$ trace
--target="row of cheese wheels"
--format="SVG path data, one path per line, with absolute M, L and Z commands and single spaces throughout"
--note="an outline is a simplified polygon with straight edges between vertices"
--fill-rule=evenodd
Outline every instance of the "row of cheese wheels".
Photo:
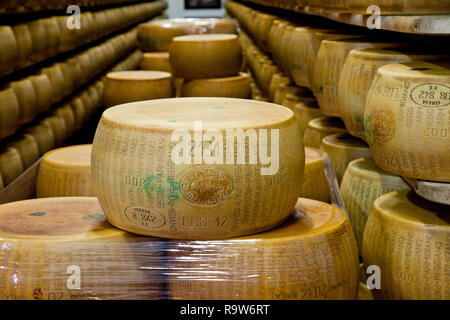
M 5 0 L 0 3 L 0 13 L 15 13 L 34 12 L 38 11 L 59 10 L 66 10 L 70 6 L 74 4 L 68 0 L 47 0 L 44 2 L 37 0 Z M 136 0 L 81 0 L 77 2 L 77 6 L 85 7 L 89 7 L 94 6 L 115 4 L 120 3 L 133 2 Z
M 381 14 L 446 14 L 450 13 L 450 5 L 447 1 L 433 0 L 428 1 L 418 0 L 401 0 L 397 1 L 387 0 L 342 0 L 338 1 L 322 0 L 245 0 L 249 2 L 272 7 L 276 7 L 288 10 L 302 11 L 306 9 L 316 12 L 319 10 L 324 12 L 333 13 L 337 12 L 342 13 L 363 14 L 364 15 L 373 13 L 374 7 L 380 10 Z
M 37 71 L 32 75 L 12 81 L 4 85 L 4 89 L 0 91 L 0 103 L 2 107 L 0 111 L 0 139 L 14 134 L 19 127 L 31 121 L 40 114 L 49 110 L 51 106 L 69 95 L 82 85 L 90 80 L 133 49 L 135 46 L 136 30 L 132 30 L 122 34 L 118 35 L 96 46 L 86 50 L 62 61 L 54 63 Z
M 104 88 L 104 78 L 92 82 L 92 84 L 60 104 L 55 106 L 51 111 L 47 112 L 36 119 L 31 123 L 23 127 L 14 135 L 2 141 L 2 150 L 0 153 L 0 160 L 1 188 L 8 185 L 33 164 L 43 155 L 48 151 L 63 144 L 63 142 L 77 130 L 81 128 L 82 124 L 99 108 L 104 104 L 102 103 Z M 141 53 L 137 50 L 126 59 L 115 66 L 114 70 L 133 68 L 139 64 Z
M 44 60 L 61 52 L 65 52 L 107 35 L 155 15 L 166 8 L 166 3 L 162 1 L 151 2 L 92 12 L 84 11 L 77 17 L 65 16 L 57 16 L 39 19 L 9 26 L 5 25 L 0 26 L 0 37 L 2 41 L 0 45 L 0 74 L 4 74 Z M 71 25 L 79 22 L 79 27 Z
M 395 41 L 400 39 L 381 39 L 358 35 L 351 31 L 326 29 L 307 26 L 298 26 L 288 20 L 274 18 L 267 38 L 268 46 L 279 68 L 298 85 L 310 87 L 317 98 L 322 113 L 329 116 L 342 117 L 350 133 L 366 140 L 370 147 L 377 165 L 392 173 L 413 178 L 445 182 L 450 181 L 448 158 L 446 154 L 448 147 L 448 125 L 442 119 L 441 115 L 446 113 L 450 105 L 450 73 L 448 64 L 441 61 L 449 58 L 447 53 L 433 47 L 417 49 L 411 43 Z M 408 116 L 403 116 L 403 104 L 408 107 Z M 427 120 L 420 115 L 427 113 Z M 435 169 L 438 162 L 440 169 Z M 275 42 L 281 38 L 282 42 Z

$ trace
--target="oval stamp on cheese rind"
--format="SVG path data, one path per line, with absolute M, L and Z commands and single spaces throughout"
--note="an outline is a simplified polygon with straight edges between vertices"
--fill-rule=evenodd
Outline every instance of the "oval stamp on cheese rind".
M 234 185 L 232 177 L 224 170 L 218 167 L 207 165 L 195 165 L 186 170 L 179 183 L 181 193 L 184 199 L 190 203 L 201 206 L 214 206 L 219 204 L 231 197 L 234 189 Z
M 166 223 L 166 219 L 163 214 L 158 212 L 153 209 L 150 209 L 142 207 L 132 206 L 128 206 L 124 211 L 127 218 L 134 224 L 140 227 L 150 229 L 154 229 L 163 227 Z
M 416 86 L 411 92 L 410 96 L 413 102 L 418 105 L 426 107 L 442 107 L 446 106 L 450 104 L 450 87 L 446 85 L 437 83 L 429 83 Z
M 370 121 L 369 121 L 371 128 L 369 128 L 373 137 L 374 141 L 381 143 L 387 143 L 392 140 L 395 134 L 395 122 L 396 122 L 394 114 L 390 110 L 384 109 L 378 109 L 373 112 L 370 116 Z M 366 121 L 366 125 L 368 124 Z

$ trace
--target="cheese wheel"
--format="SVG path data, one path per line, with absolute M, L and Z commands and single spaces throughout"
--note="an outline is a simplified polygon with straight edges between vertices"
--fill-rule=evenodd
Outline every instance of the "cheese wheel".
M 330 192 L 331 192 L 325 172 L 325 168 L 323 160 L 328 157 L 326 153 L 318 149 L 307 147 L 305 147 L 305 166 L 304 181 L 301 187 L 301 195 L 306 198 L 311 199 L 317 200 L 325 202 L 330 202 L 331 200 Z
M 285 84 L 290 84 L 290 79 L 282 73 L 278 73 L 273 75 L 270 81 L 269 88 L 269 99 L 273 101 L 275 97 L 276 91 L 280 85 Z
M 64 95 L 65 88 L 64 85 L 64 77 L 61 70 L 59 66 L 55 64 L 50 67 L 44 68 L 42 70 L 42 74 L 46 74 L 48 77 L 50 81 L 52 89 L 52 100 L 53 102 L 57 102 L 61 100 Z
M 49 42 L 49 38 L 47 36 L 45 27 L 43 23 L 42 24 L 42 19 L 37 19 L 27 23 L 30 34 L 32 41 L 33 54 L 32 56 L 33 60 L 37 62 L 41 61 L 47 57 L 48 57 Z M 67 20 L 64 18 L 64 22 Z
M 31 134 L 35 139 L 38 145 L 39 150 L 39 154 L 42 155 L 46 152 L 55 147 L 55 137 L 51 125 L 47 122 L 40 122 L 36 124 L 25 129 L 25 133 Z
M 10 83 L 10 87 L 13 89 L 17 99 L 19 107 L 20 119 L 20 124 L 28 123 L 36 116 L 37 112 L 37 100 L 32 81 L 28 78 L 26 78 L 21 80 L 12 82 Z
M 349 163 L 343 177 L 340 187 L 340 192 L 352 226 L 358 246 L 359 252 L 361 253 L 363 232 L 369 214 L 372 208 L 374 202 L 379 196 L 394 191 L 409 188 L 402 178 L 391 174 L 377 167 L 372 158 L 362 158 L 353 160 Z
M 20 121 L 20 109 L 18 100 L 15 93 L 13 89 L 8 88 L 0 91 L 0 139 L 5 137 L 11 135 L 18 129 Z
M 295 105 L 301 102 L 306 101 L 310 101 L 310 99 L 314 99 L 315 100 L 313 96 L 310 94 L 306 93 L 302 93 L 302 94 L 300 97 L 298 94 L 294 93 L 290 93 L 286 94 L 283 100 L 282 105 L 285 106 L 294 111 L 294 109 Z
M 78 130 L 82 127 L 83 123 L 87 118 L 87 111 L 84 105 L 82 100 L 78 97 L 76 97 L 70 101 L 69 104 L 74 114 L 75 123 L 74 130 Z
M 337 133 L 345 133 L 346 131 L 345 127 L 343 123 L 339 118 L 331 117 L 321 117 L 310 120 L 306 129 L 304 132 L 304 137 L 303 141 L 304 145 L 315 148 L 319 148 L 322 142 L 323 138 L 329 135 Z
M 17 62 L 18 55 L 18 51 L 16 39 L 13 30 L 8 26 L 0 26 L 0 39 L 2 39 L 0 46 L 0 73 L 7 73 L 13 71 L 14 66 Z
M 56 63 L 55 66 L 60 69 L 64 80 L 63 83 L 63 96 L 66 96 L 72 93 L 75 89 L 75 77 L 74 70 L 72 70 L 68 62 L 66 61 L 60 63 Z
M 114 228 L 107 222 L 95 197 L 64 197 L 26 200 L 0 205 L 0 264 L 3 270 L 1 275 L 0 299 L 41 300 L 129 299 L 155 299 L 161 296 L 162 285 L 160 271 L 150 271 L 144 268 L 140 250 L 153 248 L 152 258 L 156 261 L 152 267 L 158 267 L 161 244 L 150 238 L 144 242 L 121 230 Z M 77 274 L 80 282 L 77 290 Z
M 175 76 L 185 79 L 212 78 L 231 76 L 239 73 L 241 65 L 241 48 L 237 36 L 228 34 L 204 34 L 202 35 L 192 35 L 182 36 L 174 38 L 170 46 L 170 60 Z
M 142 71 L 123 71 L 108 73 L 105 86 L 104 99 L 105 105 L 109 107 L 129 102 L 139 101 L 172 97 L 174 95 L 173 91 L 171 74 L 166 72 L 156 71 Z
M 37 143 L 34 137 L 30 134 L 25 133 L 14 137 L 7 145 L 17 150 L 20 156 L 22 163 L 24 171 L 25 170 L 35 163 L 39 158 L 39 148 Z
M 371 157 L 371 154 L 367 144 L 360 139 L 352 136 L 347 133 L 340 133 L 327 136 L 323 138 L 319 149 L 325 151 L 328 155 L 333 166 L 338 183 L 340 184 L 345 171 L 350 162 L 355 159 L 365 157 Z
M 53 99 L 53 92 L 51 83 L 47 74 L 41 74 L 37 75 L 34 75 L 28 78 L 32 81 L 35 94 L 36 94 L 37 103 L 36 108 L 37 114 L 43 113 L 49 109 L 52 103 Z
M 367 14 L 367 10 L 369 6 L 374 5 L 381 7 L 383 14 L 400 14 L 404 15 L 415 14 L 423 15 L 428 14 L 450 14 L 450 3 L 445 0 L 414 0 L 392 1 L 379 0 L 375 1 L 371 0 L 346 0 L 347 4 L 347 7 L 346 11 L 356 14 Z
M 384 65 L 392 63 L 399 63 L 414 60 L 418 60 L 431 61 L 450 57 L 430 50 L 415 48 L 367 48 L 365 49 L 355 49 L 350 51 L 342 69 L 339 81 L 338 102 L 341 116 L 350 134 L 365 139 L 364 128 L 364 110 L 367 94 L 378 69 Z
M 0 171 L 4 185 L 7 186 L 16 179 L 19 175 L 23 173 L 24 169 L 22 161 L 19 153 L 16 148 L 9 147 L 5 147 L 0 150 Z
M 263 233 L 226 240 L 205 242 L 171 241 L 168 262 L 168 277 L 170 298 L 193 300 L 205 299 L 210 300 L 216 299 L 227 300 L 237 299 L 241 300 L 299 300 L 356 299 L 359 281 L 359 266 L 356 247 L 349 223 L 344 213 L 335 207 L 325 203 L 309 199 L 299 198 L 297 204 L 295 213 L 284 224 Z M 199 247 L 207 249 L 208 256 L 199 260 Z
M 138 39 L 139 45 L 141 50 L 145 52 L 158 51 L 168 51 L 173 38 L 179 36 L 185 35 L 189 33 L 189 31 L 185 24 L 178 22 L 180 21 L 162 20 L 158 20 L 148 23 L 140 24 L 138 27 Z
M 169 52 L 151 52 L 147 53 L 144 53 L 141 61 L 140 62 L 140 69 L 145 70 L 162 71 L 170 73 L 172 73 L 172 71 L 169 58 Z
M 209 21 L 209 25 L 207 29 L 206 28 L 206 33 L 225 34 L 237 34 L 237 24 L 236 20 L 228 18 L 222 19 L 213 18 L 211 19 L 206 19 Z
M 95 196 L 90 170 L 91 166 L 91 153 L 92 145 L 79 145 L 61 148 L 50 151 L 45 154 L 41 162 L 36 182 L 36 195 L 38 198 L 49 197 L 84 196 Z
M 11 27 L 13 31 L 16 40 L 17 46 L 17 59 L 18 65 L 23 66 L 30 64 L 28 60 L 31 56 L 33 52 L 32 39 L 27 24 L 19 24 Z
M 251 96 L 250 80 L 247 74 L 241 73 L 240 75 L 231 77 L 207 79 L 202 79 L 192 80 L 184 82 L 181 95 L 184 97 L 221 97 L 240 98 L 249 99 Z
M 98 94 L 98 92 L 94 85 L 92 85 L 88 88 L 87 92 L 87 96 L 88 95 L 91 102 L 91 107 L 93 112 L 95 112 L 100 106 L 100 98 Z
M 60 29 L 57 21 L 55 17 L 48 17 L 50 18 L 45 18 L 40 20 L 42 23 L 45 30 L 46 35 L 48 44 L 48 54 L 53 55 L 57 52 L 58 52 L 59 47 L 60 35 Z M 87 28 L 86 24 L 83 24 L 83 28 Z M 84 17 L 84 14 L 80 15 Z
M 57 115 L 49 115 L 42 119 L 43 123 L 47 123 L 51 126 L 52 130 L 55 140 L 55 147 L 61 146 L 66 138 L 67 134 L 65 123 L 63 118 Z
M 322 112 L 325 115 L 338 117 L 341 115 L 338 100 L 338 88 L 341 71 L 348 53 L 353 49 L 364 48 L 385 47 L 399 45 L 398 43 L 388 42 L 380 40 L 368 38 L 358 38 L 354 39 L 345 39 L 323 40 L 320 46 L 315 63 L 314 71 L 313 92 L 317 99 Z
M 71 58 L 67 60 L 67 61 L 73 73 L 73 84 L 74 88 L 76 88 L 80 85 L 82 78 L 82 73 L 81 66 L 77 58 Z
M 75 128 L 75 115 L 72 109 L 69 104 L 66 104 L 62 106 L 57 108 L 54 113 L 55 114 L 59 116 L 63 119 L 65 126 L 67 135 L 66 138 L 67 138 L 74 132 Z
M 450 300 L 450 283 L 446 276 L 448 269 L 448 250 L 450 235 L 450 228 L 448 216 L 448 206 L 436 204 L 423 199 L 412 191 L 407 189 L 388 193 L 375 200 L 364 231 L 362 252 L 365 266 L 376 265 L 380 267 L 381 273 L 381 288 L 372 290 L 375 299 L 436 300 Z
M 365 271 L 364 264 L 360 262 L 360 280 L 358 294 L 358 300 L 374 300 L 373 296 L 371 291 L 367 285 L 367 279 Z
M 283 38 L 283 35 L 287 27 L 291 25 L 289 21 L 282 21 L 277 25 L 277 29 L 274 33 L 273 38 L 274 36 L 271 51 L 272 56 L 277 65 L 281 65 L 281 60 L 280 56 L 281 52 L 280 50 Z
M 440 65 L 417 61 L 397 64 L 385 65 L 379 69 L 368 94 L 364 113 L 365 135 L 375 161 L 382 169 L 395 174 L 417 179 L 446 182 L 450 182 L 450 162 L 449 151 L 450 145 L 448 115 L 450 111 L 450 66 L 444 64 Z
M 261 67 L 260 74 L 259 72 L 259 77 L 257 78 L 259 85 L 263 92 L 267 95 L 269 94 L 269 90 L 270 84 L 272 78 L 275 74 L 279 73 L 279 70 L 277 66 L 272 64 L 273 63 L 264 63 Z
M 299 125 L 300 130 L 303 135 L 307 127 L 310 120 L 323 116 L 320 111 L 318 107 L 317 102 L 315 98 L 302 98 L 302 101 L 296 103 L 293 108 L 294 113 L 296 118 Z
M 290 109 L 273 104 L 242 99 L 216 98 L 178 98 L 147 101 L 122 105 L 106 110 L 103 114 L 95 135 L 92 153 L 92 171 L 95 190 L 107 217 L 112 224 L 130 232 L 168 238 L 201 239 L 219 239 L 262 231 L 277 225 L 286 219 L 293 208 L 298 197 L 304 169 L 304 151 L 295 117 Z M 261 163 L 255 158 L 257 146 L 256 137 L 261 134 L 259 141 L 267 141 L 259 151 L 259 160 L 266 147 L 274 151 L 273 160 L 263 157 Z M 204 142 L 199 142 L 198 120 L 206 133 Z M 214 160 L 206 155 L 204 160 L 200 159 L 202 150 L 211 150 Z M 245 160 L 242 147 L 248 144 L 249 159 Z M 218 141 L 214 150 L 207 149 L 214 141 Z M 176 144 L 177 134 L 182 134 L 183 138 Z M 253 138 L 244 139 L 243 134 L 250 134 Z M 193 151 L 195 158 L 191 153 L 191 140 L 194 145 Z M 239 139 L 230 139 L 235 132 Z M 129 169 L 124 169 L 125 162 L 129 164 Z M 229 151 L 222 153 L 221 146 Z M 194 141 L 190 136 L 195 133 Z M 180 158 L 180 150 L 184 159 Z
M 275 92 L 274 101 L 274 103 L 279 104 L 281 105 L 284 100 L 285 96 L 289 94 L 296 94 L 300 96 L 307 95 L 305 96 L 310 96 L 310 92 L 309 89 L 302 87 L 298 87 L 294 85 L 288 84 L 280 84 Z

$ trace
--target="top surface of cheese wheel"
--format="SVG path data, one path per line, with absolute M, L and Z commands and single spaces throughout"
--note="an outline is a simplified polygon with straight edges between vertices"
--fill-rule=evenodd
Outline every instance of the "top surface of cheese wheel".
M 191 35 L 179 36 L 174 38 L 173 41 L 182 42 L 196 42 L 209 41 L 207 42 L 216 41 L 224 41 L 237 39 L 237 35 L 227 34 L 203 34 L 199 35 Z
M 92 144 L 87 144 L 85 145 L 79 145 L 66 147 L 57 149 L 50 151 L 44 155 L 44 159 L 47 165 L 65 166 L 72 167 L 90 167 Z
M 335 148 L 342 148 L 347 149 L 351 148 L 358 149 L 366 149 L 369 147 L 362 140 L 352 136 L 346 133 L 337 133 L 339 134 L 334 134 L 327 136 L 323 138 L 322 143 Z
M 171 74 L 167 72 L 157 71 L 135 70 L 131 71 L 119 71 L 106 74 L 108 79 L 116 80 L 135 81 L 155 80 L 166 79 L 171 78 Z
M 274 126 L 288 120 L 294 116 L 293 112 L 287 108 L 272 103 L 260 102 L 243 99 L 217 98 L 178 98 L 174 99 L 161 99 L 120 105 L 106 110 L 103 114 L 103 119 L 122 125 L 136 128 L 147 129 L 152 127 L 172 129 L 181 128 L 192 129 L 195 121 L 206 121 L 208 128 L 227 129 L 244 127 L 248 128 L 255 127 L 257 128 Z
M 9 238 L 22 239 L 27 238 L 50 239 L 59 238 L 63 239 L 71 237 L 82 238 L 91 237 L 95 234 L 97 236 L 104 236 L 125 234 L 122 230 L 115 229 L 106 221 L 99 203 L 95 197 L 64 197 L 58 198 L 32 199 L 4 204 L 0 206 L 0 238 Z M 105 233 L 99 233 L 99 231 L 105 231 Z

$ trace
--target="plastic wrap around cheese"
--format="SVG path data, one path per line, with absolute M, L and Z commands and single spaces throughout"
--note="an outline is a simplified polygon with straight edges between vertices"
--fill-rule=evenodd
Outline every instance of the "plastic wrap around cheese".
M 365 135 L 374 159 L 378 166 L 385 170 L 394 174 L 417 179 L 446 182 L 450 182 L 450 144 L 448 115 L 450 111 L 450 65 L 446 63 L 430 63 L 414 61 L 405 63 L 391 64 L 379 68 L 367 97 L 364 118 Z
M 264 231 L 279 224 L 288 217 L 298 197 L 304 169 L 304 151 L 297 122 L 292 111 L 284 107 L 270 103 L 241 99 L 219 98 L 178 98 L 155 100 L 125 104 L 108 109 L 103 113 L 94 140 L 92 152 L 92 175 L 97 196 L 108 220 L 114 225 L 130 232 L 161 237 L 188 239 L 218 239 Z
M 450 300 L 450 283 L 448 279 L 448 250 L 450 243 L 450 232 L 449 207 L 427 201 L 409 190 L 393 191 L 382 196 L 375 201 L 364 231 L 362 253 L 365 266 L 374 265 L 379 266 L 381 273 L 381 289 L 372 290 L 375 299 L 436 300 Z
M 52 150 L 44 155 L 39 168 L 36 183 L 36 195 L 39 198 L 54 197 L 80 196 L 96 196 L 92 184 L 91 171 L 91 153 L 92 145 L 76 145 Z
M 183 84 L 181 94 L 182 97 L 219 97 L 240 98 L 247 99 L 251 98 L 250 80 L 247 73 L 240 73 L 239 75 L 230 77 L 206 79 L 201 79 L 185 81 Z
M 324 137 L 332 134 L 341 133 L 346 133 L 345 125 L 339 118 L 331 117 L 319 117 L 309 121 L 306 129 L 304 132 L 303 142 L 305 146 L 316 148 L 318 149 L 320 146 Z
M 341 195 L 353 229 L 358 246 L 359 251 L 361 254 L 362 242 L 362 238 L 367 219 L 375 200 L 382 195 L 394 191 L 409 188 L 402 178 L 391 174 L 377 167 L 372 158 L 362 158 L 351 161 L 348 165 L 343 177 L 340 187 Z
M 359 277 L 359 265 L 356 246 L 350 225 L 344 213 L 335 207 L 325 203 L 309 199 L 300 198 L 297 203 L 295 213 L 283 224 L 269 231 L 248 236 L 216 241 L 170 241 L 170 250 L 168 254 L 168 266 L 169 298 L 174 299 L 216 299 L 301 300 L 356 299 L 358 291 Z
M 27 200 L 0 205 L 0 266 L 2 270 L 0 274 L 0 300 L 74 300 L 97 299 L 157 299 L 161 297 L 163 288 L 160 271 L 162 263 L 162 242 L 152 238 L 140 239 L 121 230 L 113 228 L 106 220 L 96 198 L 92 197 L 65 197 Z M 141 268 L 146 265 L 154 268 Z

